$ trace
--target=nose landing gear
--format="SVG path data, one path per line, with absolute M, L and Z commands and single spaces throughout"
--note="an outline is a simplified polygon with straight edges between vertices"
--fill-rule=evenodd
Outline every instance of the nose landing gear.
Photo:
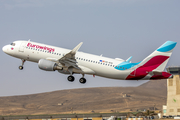
M 20 70 L 23 70 L 24 67 L 23 66 L 26 60 L 22 59 L 22 65 L 20 66 L 19 67 Z

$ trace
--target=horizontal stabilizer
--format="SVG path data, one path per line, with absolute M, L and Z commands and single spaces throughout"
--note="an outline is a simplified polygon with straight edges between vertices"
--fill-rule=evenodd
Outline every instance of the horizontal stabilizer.
M 152 71 L 148 73 L 151 75 L 162 75 L 162 72 L 156 71 Z

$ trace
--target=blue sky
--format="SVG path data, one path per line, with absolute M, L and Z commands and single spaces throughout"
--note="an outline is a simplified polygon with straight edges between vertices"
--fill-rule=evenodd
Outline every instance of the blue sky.
M 166 41 L 170 40 L 180 42 L 180 0 L 100 0 L 7 0 L 0 0 L 0 42 L 1 48 L 5 45 L 17 40 L 26 40 L 31 39 L 31 41 L 72 49 L 81 42 L 84 43 L 80 49 L 81 51 L 93 54 L 107 56 L 105 57 L 126 59 L 133 55 L 132 62 L 137 62 L 141 61 Z M 125 81 L 108 79 L 86 75 L 87 82 L 84 86 L 78 82 L 81 75 L 75 75 L 76 79 L 75 82 L 71 83 L 67 81 L 67 75 L 64 75 L 57 72 L 47 72 L 39 69 L 36 63 L 26 62 L 23 71 L 19 71 L 18 67 L 21 63 L 21 60 L 9 56 L 2 52 L 0 52 L 1 58 L 1 66 L 0 73 L 1 71 L 0 88 L 0 96 L 5 96 L 31 94 L 58 90 L 78 88 L 101 87 L 113 87 L 120 86 L 124 87 L 131 86 L 137 86 L 148 81 Z M 180 66 L 180 61 L 179 52 L 180 50 L 179 44 L 178 43 L 167 66 Z

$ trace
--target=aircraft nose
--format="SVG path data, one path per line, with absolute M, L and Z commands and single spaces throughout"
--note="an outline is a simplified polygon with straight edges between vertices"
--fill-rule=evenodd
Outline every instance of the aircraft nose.
M 4 50 L 2 51 L 6 53 L 8 48 L 6 47 L 8 46 L 5 46 L 1 49 Z

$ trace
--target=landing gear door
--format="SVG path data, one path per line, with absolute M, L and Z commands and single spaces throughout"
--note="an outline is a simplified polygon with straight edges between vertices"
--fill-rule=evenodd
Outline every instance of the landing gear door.
M 24 49 L 26 45 L 26 42 L 22 42 L 19 48 L 19 52 L 24 52 Z

